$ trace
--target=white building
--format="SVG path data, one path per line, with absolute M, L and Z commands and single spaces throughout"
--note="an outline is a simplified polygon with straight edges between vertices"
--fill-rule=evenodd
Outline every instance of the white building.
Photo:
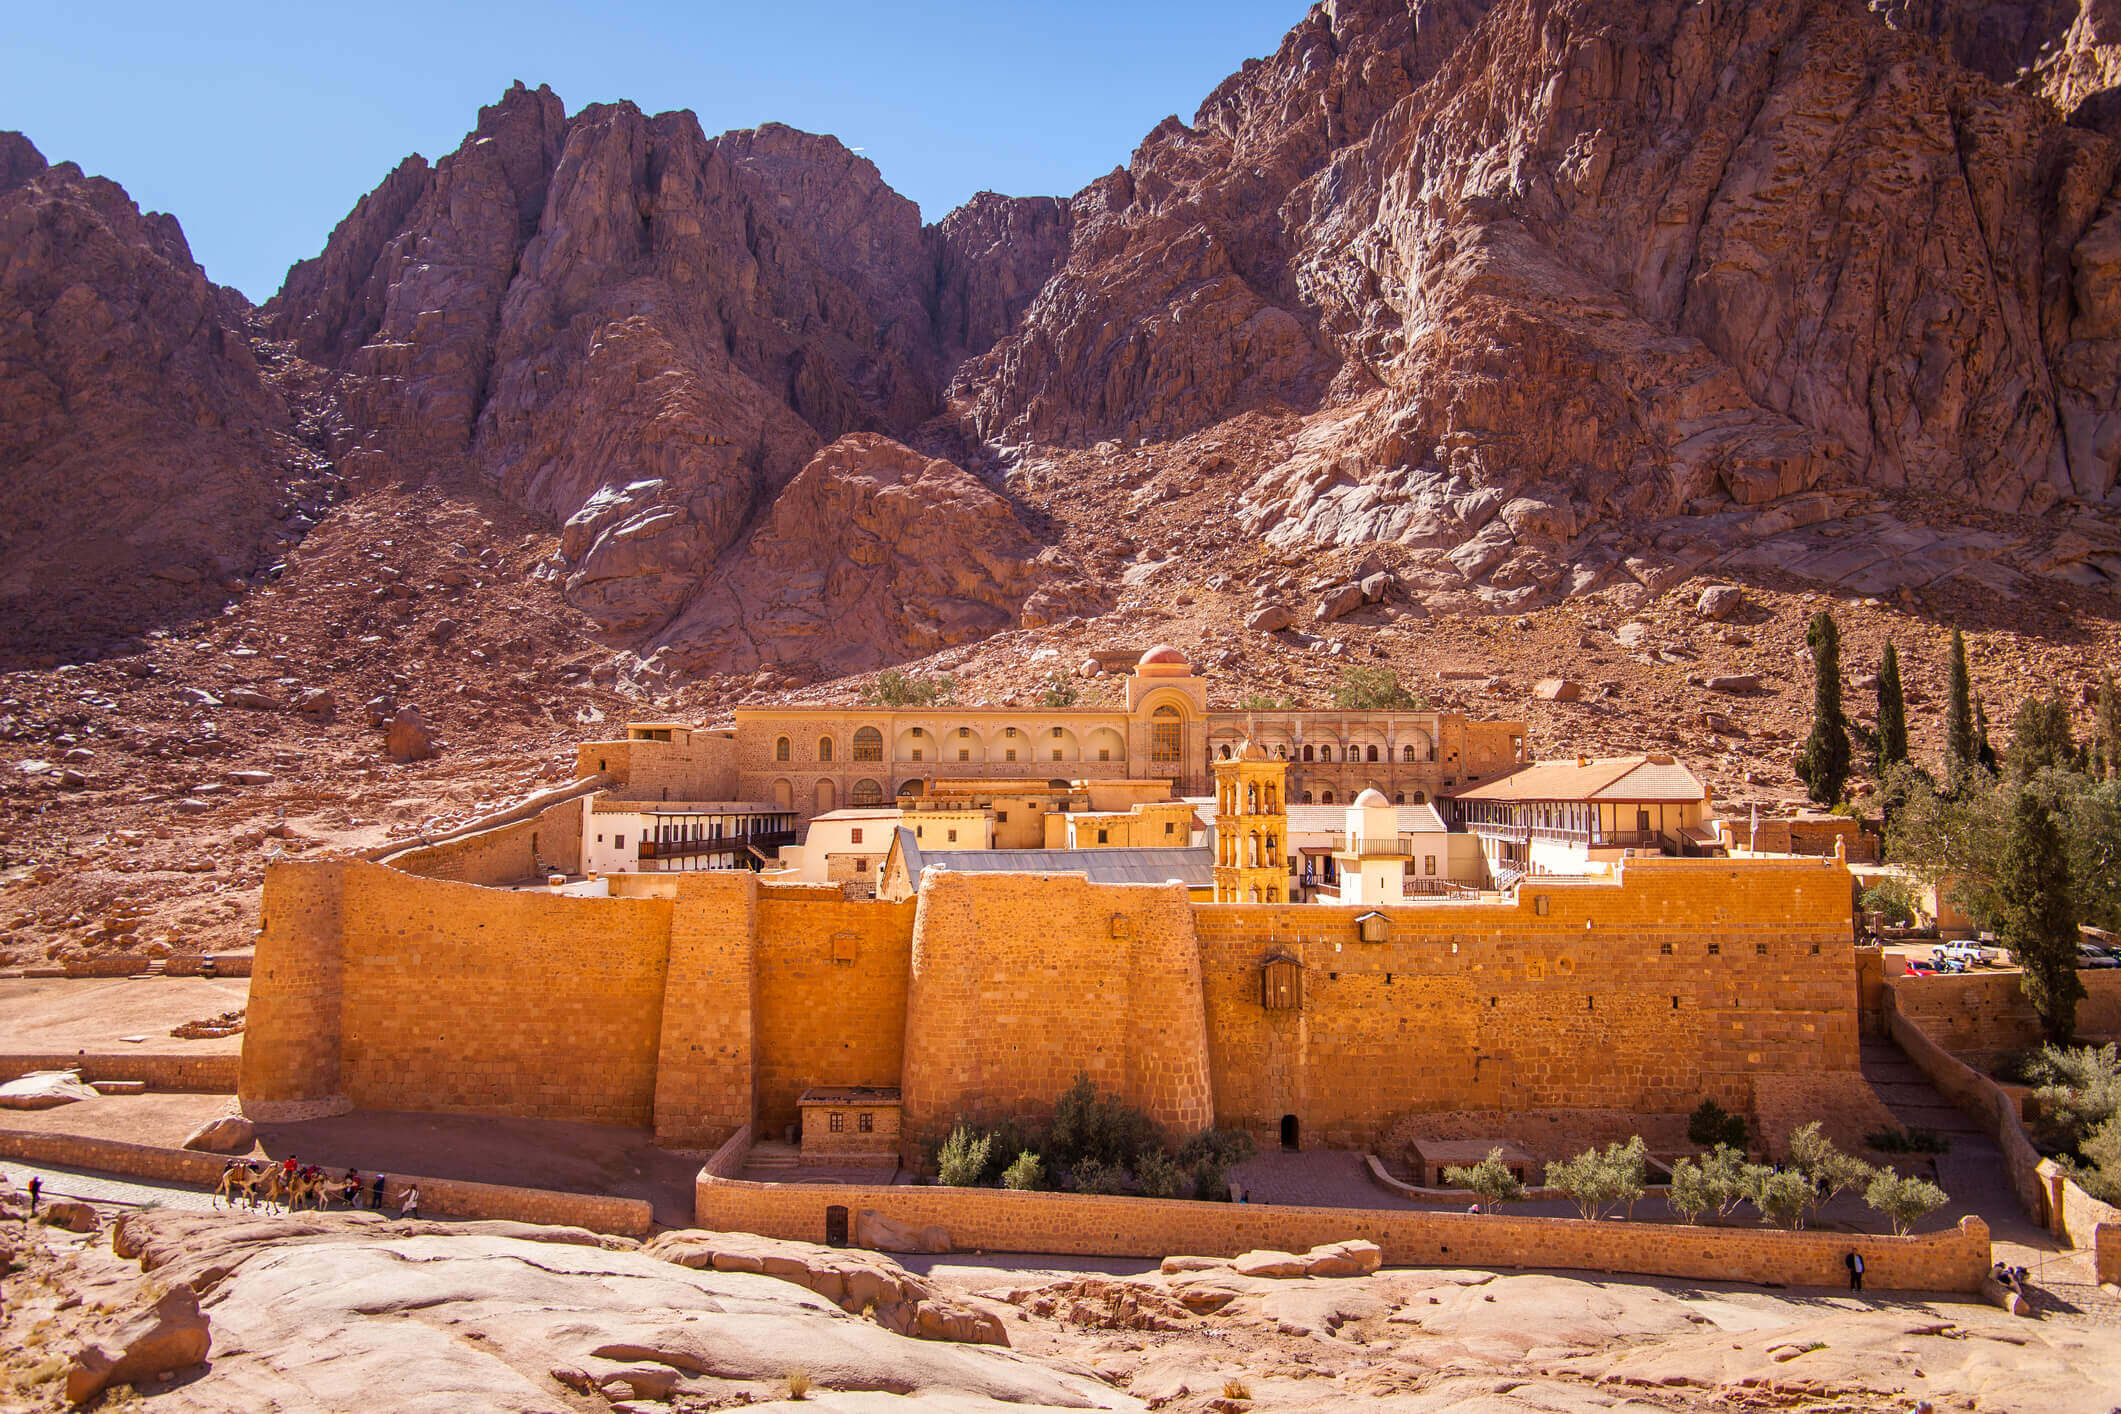
M 1339 880 L 1334 888 L 1319 887 L 1317 902 L 1370 906 L 1402 903 L 1406 896 L 1406 877 L 1413 846 L 1398 833 L 1397 808 L 1379 791 L 1373 788 L 1363 790 L 1344 813 L 1344 831 L 1331 857 Z
M 1667 754 L 1600 759 L 1580 758 L 1531 764 L 1500 780 L 1460 793 L 1453 805 L 1465 828 L 1479 838 L 1497 887 L 1507 888 L 1524 875 L 1598 873 L 1629 854 L 1714 855 L 1725 852 L 1709 823 L 1710 791 L 1690 770 Z
M 622 801 L 596 798 L 584 813 L 583 871 L 592 874 L 762 868 L 782 848 L 795 842 L 796 815 L 792 810 L 767 802 Z

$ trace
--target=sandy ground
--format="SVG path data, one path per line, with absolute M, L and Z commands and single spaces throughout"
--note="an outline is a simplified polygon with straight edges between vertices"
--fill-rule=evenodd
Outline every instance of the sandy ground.
M 0 979 L 0 1053 L 85 1051 L 93 1053 L 142 1052 L 212 1055 L 240 1053 L 241 1035 L 191 1040 L 173 1038 L 171 1028 L 246 1006 L 249 978 L 164 977 L 92 979 Z M 142 1042 L 127 1042 L 129 1035 L 146 1037 Z

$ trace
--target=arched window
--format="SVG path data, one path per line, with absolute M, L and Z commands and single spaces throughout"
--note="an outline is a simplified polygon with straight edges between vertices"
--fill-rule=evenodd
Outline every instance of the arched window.
M 788 762 L 791 758 L 791 743 L 789 738 L 785 736 L 776 738 L 775 747 L 775 762 Z
M 1379 748 L 1374 745 L 1370 745 L 1367 749 L 1367 761 L 1371 763 L 1375 763 L 1379 761 Z
M 836 790 L 833 782 L 829 780 L 820 780 L 816 784 L 814 793 L 817 813 L 825 813 L 834 809 L 836 801 Z
M 873 779 L 863 778 L 853 783 L 850 792 L 850 804 L 854 806 L 874 806 L 882 803 L 883 795 L 881 785 Z
M 1309 805 L 1313 803 L 1312 793 L 1309 791 L 1302 791 L 1300 799 L 1300 804 Z
M 1247 813 L 1255 814 L 1259 813 L 1260 798 L 1257 783 L 1246 786 L 1246 793 Z
M 1426 803 L 1426 794 L 1422 791 L 1413 792 L 1412 803 L 1418 805 Z
M 1269 886 L 1266 892 L 1266 902 L 1271 903 L 1277 903 L 1280 901 L 1279 890 L 1276 886 Z
M 1321 799 L 1323 804 L 1331 805 L 1335 803 L 1334 791 L 1327 790 L 1322 793 Z
M 1314 760 L 1314 748 L 1308 744 L 1302 747 L 1302 760 L 1306 762 L 1310 762 Z
M 882 761 L 882 735 L 875 727 L 864 727 L 857 730 L 853 739 L 852 759 L 858 762 L 871 761 Z
M 1225 743 L 1220 749 L 1220 758 L 1226 760 L 1231 759 L 1232 755 L 1231 747 Z
M 1402 748 L 1402 760 L 1408 763 L 1412 763 L 1416 761 L 1416 749 L 1414 745 L 1408 744 Z
M 784 809 L 792 807 L 793 797 L 793 782 L 783 779 L 775 782 L 773 786 L 773 797 L 776 804 Z
M 1403 792 L 1395 792 L 1393 799 L 1395 805 L 1406 805 L 1405 793 Z
M 831 762 L 833 758 L 833 740 L 829 737 L 821 737 L 818 742 L 817 757 L 820 762 Z
M 1167 705 L 1156 708 L 1152 716 L 1150 735 L 1150 757 L 1153 763 L 1178 763 L 1181 758 L 1181 735 L 1180 714 L 1176 708 Z

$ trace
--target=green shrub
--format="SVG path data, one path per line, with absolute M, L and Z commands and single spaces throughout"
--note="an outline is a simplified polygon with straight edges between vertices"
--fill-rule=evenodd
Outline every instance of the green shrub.
M 1194 1165 L 1204 1158 L 1211 1158 L 1226 1168 L 1235 1166 L 1250 1158 L 1256 1149 L 1252 1135 L 1245 1130 L 1221 1130 L 1212 1128 L 1200 1131 L 1187 1139 L 1180 1147 L 1177 1157 L 1181 1165 Z
M 1523 1197 L 1523 1184 L 1503 1161 L 1502 1150 L 1499 1146 L 1492 1149 L 1481 1161 L 1471 1166 L 1446 1166 L 1442 1176 L 1447 1186 L 1469 1190 L 1478 1196 L 1486 1206 L 1493 1208 Z
M 1703 1214 L 1717 1205 L 1707 1172 L 1703 1165 L 1690 1158 L 1683 1158 L 1673 1163 L 1667 1197 L 1667 1207 L 1690 1225 L 1698 1222 Z
M 1764 1164 L 1751 1164 L 1746 1167 L 1743 1180 L 1745 1195 L 1765 1221 L 1786 1228 L 1801 1229 L 1805 1215 L 1816 1201 L 1817 1196 L 1810 1180 L 1794 1169 L 1778 1170 Z
M 979 1182 L 987 1166 L 992 1144 L 991 1137 L 977 1132 L 961 1121 L 952 1131 L 938 1151 L 937 1164 L 942 1183 L 948 1186 L 971 1187 Z
M 1725 1145 L 1719 1145 L 1699 1160 L 1681 1159 L 1673 1165 L 1667 1206 L 1690 1224 L 1712 1209 L 1726 1219 L 1747 1196 L 1748 1166 L 1742 1153 Z
M 1002 1174 L 1001 1183 L 1003 1188 L 1020 1191 L 1035 1191 L 1042 1187 L 1044 1182 L 1044 1170 L 1038 1154 L 1027 1150 L 1021 1152 Z
M 1639 1134 L 1625 1144 L 1611 1143 L 1603 1150 L 1589 1149 L 1568 1160 L 1547 1164 L 1546 1185 L 1561 1189 L 1577 1206 L 1583 1218 L 1595 1220 L 1616 1209 L 1631 1210 L 1644 1193 L 1647 1173 L 1646 1146 Z
M 1947 1193 L 1935 1184 L 1918 1178 L 1902 1176 L 1889 1168 L 1878 1171 L 1866 1190 L 1865 1197 L 1867 1204 L 1887 1217 L 1896 1235 L 1906 1235 L 1914 1225 L 1949 1201 Z
M 1127 1173 L 1122 1167 L 1105 1163 L 1093 1158 L 1087 1158 L 1075 1165 L 1070 1172 L 1071 1187 L 1078 1193 L 1112 1195 L 1125 1193 L 1127 1186 Z
M 1790 1134 L 1787 1145 L 1790 1164 L 1810 1181 L 1821 1202 L 1830 1201 L 1845 1190 L 1867 1188 L 1875 1171 L 1862 1160 L 1841 1151 L 1824 1134 L 1820 1122 L 1812 1121 Z
M 1210 1156 L 1199 1159 L 1191 1168 L 1192 1195 L 1195 1200 L 1211 1202 L 1228 1202 L 1230 1198 L 1227 1166 Z
M 2094 1131 L 2121 1112 L 2121 1049 L 2112 1043 L 2101 1047 L 2059 1047 L 2048 1043 L 2027 1068 L 2036 1085 L 2035 1096 L 2039 1114 L 2035 1137 L 2043 1147 L 2054 1152 L 2075 1152 Z
M 930 707 L 948 704 L 954 697 L 957 685 L 955 679 L 947 675 L 909 675 L 895 669 L 888 669 L 878 674 L 870 693 L 873 702 L 886 707 Z
M 1135 1165 L 1135 1178 L 1143 1196 L 1157 1198 L 1177 1198 L 1190 1189 L 1190 1173 L 1160 1149 L 1149 1149 L 1142 1152 Z
M 1117 1095 L 1099 1093 L 1086 1072 L 1079 1072 L 1076 1081 L 1056 1104 L 1046 1152 L 1051 1164 L 1072 1171 L 1085 1160 L 1113 1168 L 1131 1168 L 1143 1150 L 1163 1147 L 1160 1127 L 1144 1113 L 1125 1104 Z
M 1726 1112 L 1714 1099 L 1705 1099 L 1690 1118 L 1688 1132 L 1690 1142 L 1706 1147 L 1727 1146 L 1742 1152 L 1747 1148 L 1749 1136 L 1747 1123 L 1743 1116 Z
M 1070 676 L 1064 673 L 1056 672 L 1049 676 L 1041 693 L 1042 706 L 1054 709 L 1065 709 L 1075 706 L 1080 699 L 1080 690 Z
M 1405 688 L 1391 670 L 1383 667 L 1351 666 L 1343 669 L 1341 682 L 1333 689 L 1333 705 L 1338 709 L 1355 711 L 1426 710 L 1428 704 L 1426 698 Z

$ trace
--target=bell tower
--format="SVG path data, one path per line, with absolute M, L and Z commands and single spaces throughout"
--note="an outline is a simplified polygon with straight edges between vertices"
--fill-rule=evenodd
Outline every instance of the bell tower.
M 1286 785 L 1288 761 L 1271 757 L 1259 745 L 1247 739 L 1227 757 L 1213 761 L 1217 799 L 1216 831 L 1215 898 L 1217 902 L 1286 902 L 1289 884 Z

